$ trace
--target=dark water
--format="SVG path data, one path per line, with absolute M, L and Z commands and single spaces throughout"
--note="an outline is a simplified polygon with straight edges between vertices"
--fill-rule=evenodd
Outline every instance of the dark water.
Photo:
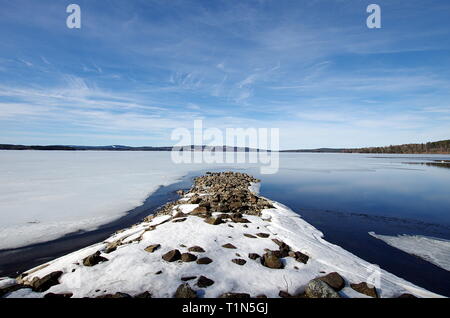
M 292 154 L 288 157 L 282 158 L 280 172 L 275 175 L 260 175 L 254 172 L 262 181 L 261 194 L 284 204 L 300 214 L 305 220 L 323 232 L 327 240 L 380 267 L 420 286 L 443 295 L 450 296 L 450 272 L 440 268 L 430 263 L 390 246 L 368 234 L 372 231 L 378 234 L 391 235 L 405 234 L 430 236 L 450 240 L 450 169 L 432 165 L 410 165 L 410 162 L 426 162 L 437 159 L 433 157 L 429 158 L 396 156 L 371 158 L 365 155 L 355 156 L 345 158 L 340 155 L 312 155 Z

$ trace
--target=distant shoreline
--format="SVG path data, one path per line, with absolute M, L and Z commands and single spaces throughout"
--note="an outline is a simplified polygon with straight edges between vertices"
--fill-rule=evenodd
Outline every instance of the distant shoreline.
M 61 145 L 27 145 L 5 144 L 0 144 L 0 150 L 29 150 L 52 151 L 170 151 L 174 150 L 179 151 L 201 151 L 224 152 L 271 152 L 276 150 L 268 150 L 246 147 L 226 146 L 193 145 L 179 146 L 175 147 L 171 146 L 163 146 L 159 147 L 149 146 L 138 146 L 138 147 L 119 145 L 95 146 Z M 443 140 L 441 141 L 431 142 L 419 144 L 412 144 L 394 145 L 382 147 L 346 148 L 327 148 L 305 149 L 296 149 L 280 150 L 277 152 L 296 153 L 351 153 L 384 154 L 440 154 L 438 155 L 450 154 L 450 140 Z

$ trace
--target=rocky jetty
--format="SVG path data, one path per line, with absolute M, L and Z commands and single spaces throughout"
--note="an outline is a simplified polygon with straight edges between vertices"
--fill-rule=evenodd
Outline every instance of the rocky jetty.
M 283 205 L 261 196 L 253 190 L 259 180 L 242 172 L 209 173 L 195 179 L 190 191 L 179 191 L 180 199 L 165 205 L 154 214 L 147 217 L 140 223 L 116 233 L 105 241 L 67 255 L 26 272 L 15 279 L 0 279 L 0 297 L 50 297 L 130 298 L 170 297 L 183 298 L 210 297 L 233 298 L 264 297 L 305 298 L 377 297 L 397 297 L 407 295 L 423 297 L 438 296 L 379 269 L 380 286 L 372 286 L 366 278 L 375 276 L 367 271 L 371 264 L 324 240 L 321 233 Z

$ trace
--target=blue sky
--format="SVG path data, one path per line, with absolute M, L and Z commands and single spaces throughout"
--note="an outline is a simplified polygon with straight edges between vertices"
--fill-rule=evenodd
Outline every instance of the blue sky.
M 354 147 L 450 139 L 450 2 L 439 0 L 380 1 L 348 0 L 273 1 L 259 0 L 168 0 L 10 1 L 0 0 L 0 143 L 36 144 L 131 145 L 171 145 L 170 134 L 175 127 L 193 127 L 193 119 L 203 119 L 205 127 L 280 127 L 281 148 Z M 71 3 L 79 4 L 82 11 L 82 28 L 78 30 L 66 28 L 66 7 Z M 371 3 L 380 4 L 382 11 L 382 29 L 368 29 L 366 7 Z

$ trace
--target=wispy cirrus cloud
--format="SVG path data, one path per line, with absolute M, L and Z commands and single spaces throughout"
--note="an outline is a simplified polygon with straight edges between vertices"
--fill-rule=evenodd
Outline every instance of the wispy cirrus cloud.
M 65 28 L 65 4 L 44 0 L 37 3 L 24 0 L 4 3 L 0 15 L 0 77 L 0 121 L 3 139 L 24 141 L 22 131 L 39 134 L 50 143 L 58 136 L 85 136 L 90 143 L 109 140 L 104 136 L 136 136 L 127 143 L 134 144 L 157 135 L 160 144 L 167 144 L 171 129 L 180 125 L 189 126 L 192 120 L 201 116 L 207 123 L 219 127 L 252 126 L 259 127 L 270 126 L 282 128 L 285 147 L 318 146 L 332 144 L 361 145 L 364 139 L 377 144 L 441 138 L 448 132 L 448 103 L 450 93 L 449 22 L 446 13 L 450 5 L 437 0 L 414 0 L 404 4 L 380 0 L 383 11 L 383 30 L 368 30 L 365 26 L 365 4 L 358 1 L 321 0 L 304 2 L 294 1 L 203 2 L 195 1 L 113 1 L 108 5 L 90 1 L 80 0 L 84 18 L 81 30 L 76 31 Z

